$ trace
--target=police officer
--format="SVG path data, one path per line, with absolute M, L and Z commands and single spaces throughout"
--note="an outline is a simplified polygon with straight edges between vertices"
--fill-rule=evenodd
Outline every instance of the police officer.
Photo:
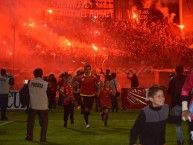
M 47 95 L 48 87 L 48 82 L 44 81 L 42 78 L 43 73 L 42 69 L 38 68 L 34 70 L 34 74 L 35 78 L 30 81 L 28 87 L 29 87 L 30 101 L 28 114 L 27 123 L 27 131 L 26 138 L 24 139 L 31 141 L 33 140 L 33 131 L 35 120 L 36 113 L 38 115 L 39 123 L 41 127 L 40 140 L 41 142 L 45 142 L 47 141 L 46 137 L 48 122 L 48 99 Z
M 8 105 L 8 96 L 10 88 L 12 84 L 10 78 L 7 77 L 6 71 L 5 69 L 1 69 L 0 84 L 0 100 L 1 116 L 1 120 L 6 120 L 8 119 L 6 115 L 6 109 Z

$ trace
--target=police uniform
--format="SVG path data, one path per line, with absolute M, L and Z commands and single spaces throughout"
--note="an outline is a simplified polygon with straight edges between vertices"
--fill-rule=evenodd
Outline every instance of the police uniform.
M 33 79 L 32 79 L 28 85 L 29 87 L 30 101 L 28 114 L 27 125 L 27 132 L 26 139 L 29 140 L 33 140 L 33 129 L 35 121 L 35 117 L 37 113 L 38 115 L 39 123 L 41 127 L 40 141 L 46 141 L 46 137 L 48 122 L 48 98 L 47 96 L 48 82 L 47 82 L 41 79 L 43 78 L 38 77 Z

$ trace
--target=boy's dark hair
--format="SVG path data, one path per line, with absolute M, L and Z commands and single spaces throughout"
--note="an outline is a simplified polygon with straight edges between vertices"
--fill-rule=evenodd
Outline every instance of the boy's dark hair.
M 88 65 L 84 66 L 84 70 L 85 69 L 88 67 L 92 68 L 91 67 L 91 65 Z
M 84 73 L 84 71 L 82 71 L 81 70 L 80 75 L 83 75 Z
M 78 70 L 76 73 L 77 76 L 79 76 L 82 70 Z
M 5 69 L 1 69 L 1 74 L 2 76 L 6 75 L 6 70 Z
M 108 73 L 110 73 L 110 69 L 106 69 L 106 73 L 110 74 Z
M 68 77 L 72 77 L 72 75 L 70 74 L 68 74 Z
M 158 85 L 154 85 L 150 87 L 148 91 L 148 97 L 153 97 L 157 92 L 157 91 L 161 90 L 164 91 L 164 86 Z
M 63 73 L 61 74 L 60 74 L 59 78 L 62 78 L 66 75 Z
M 116 78 L 116 73 L 112 73 L 111 75 L 113 79 Z
M 42 77 L 43 73 L 42 69 L 41 68 L 37 68 L 34 70 L 34 74 L 35 78 L 40 77 Z
M 55 75 L 54 74 L 50 74 L 49 77 L 55 77 Z

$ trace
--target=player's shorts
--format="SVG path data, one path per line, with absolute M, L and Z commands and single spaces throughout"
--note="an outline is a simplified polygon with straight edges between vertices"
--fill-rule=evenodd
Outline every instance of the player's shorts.
M 83 98 L 83 102 L 84 108 L 88 108 L 90 111 L 92 108 L 94 100 L 94 96 L 82 96 Z

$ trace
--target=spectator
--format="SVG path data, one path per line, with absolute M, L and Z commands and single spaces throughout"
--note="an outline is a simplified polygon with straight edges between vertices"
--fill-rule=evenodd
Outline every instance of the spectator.
M 131 71 L 129 73 L 128 71 L 127 78 L 130 79 L 131 83 L 131 88 L 137 88 L 139 84 L 137 75 Z
M 93 20 L 87 21 L 82 22 L 82 24 L 88 26 L 84 29 L 79 29 L 80 25 L 78 23 L 71 26 L 65 27 L 62 28 L 61 33 L 68 32 L 69 38 L 76 39 L 77 41 L 89 43 L 89 44 L 94 43 L 100 42 L 104 47 L 103 55 L 97 51 L 97 53 L 88 50 L 84 48 L 84 45 L 74 45 L 70 47 L 71 51 L 65 50 L 60 46 L 52 47 L 46 43 L 28 35 L 20 35 L 20 39 L 24 46 L 31 51 L 33 56 L 35 55 L 42 56 L 47 59 L 53 58 L 54 59 L 61 58 L 65 57 L 68 62 L 72 62 L 72 53 L 73 55 L 73 62 L 80 62 L 83 60 L 87 60 L 87 62 L 101 63 L 100 60 L 104 60 L 108 59 L 112 63 L 128 63 L 128 58 L 133 61 L 137 61 L 140 60 L 147 64 L 152 64 L 152 66 L 157 68 L 164 67 L 171 67 L 173 61 L 184 59 L 184 63 L 185 62 L 190 64 L 189 58 L 191 57 L 192 51 L 190 51 L 188 44 L 184 38 L 181 29 L 173 23 L 164 20 L 162 21 L 154 20 L 150 22 L 144 22 L 138 25 L 134 19 L 130 19 L 124 22 L 115 22 L 108 18 L 103 18 L 101 19 L 96 19 L 95 23 L 100 31 L 100 36 L 97 31 L 96 37 L 90 37 L 90 31 L 93 27 Z M 56 25 L 51 28 L 56 31 L 59 29 Z M 175 55 L 181 54 L 176 59 Z M 37 47 L 38 43 L 41 47 Z
M 108 79 L 106 80 L 111 80 L 112 78 L 111 74 L 110 73 L 110 69 L 106 69 L 106 73 L 103 72 L 102 67 L 101 70 L 100 74 L 103 74 L 105 76 L 105 80 Z

